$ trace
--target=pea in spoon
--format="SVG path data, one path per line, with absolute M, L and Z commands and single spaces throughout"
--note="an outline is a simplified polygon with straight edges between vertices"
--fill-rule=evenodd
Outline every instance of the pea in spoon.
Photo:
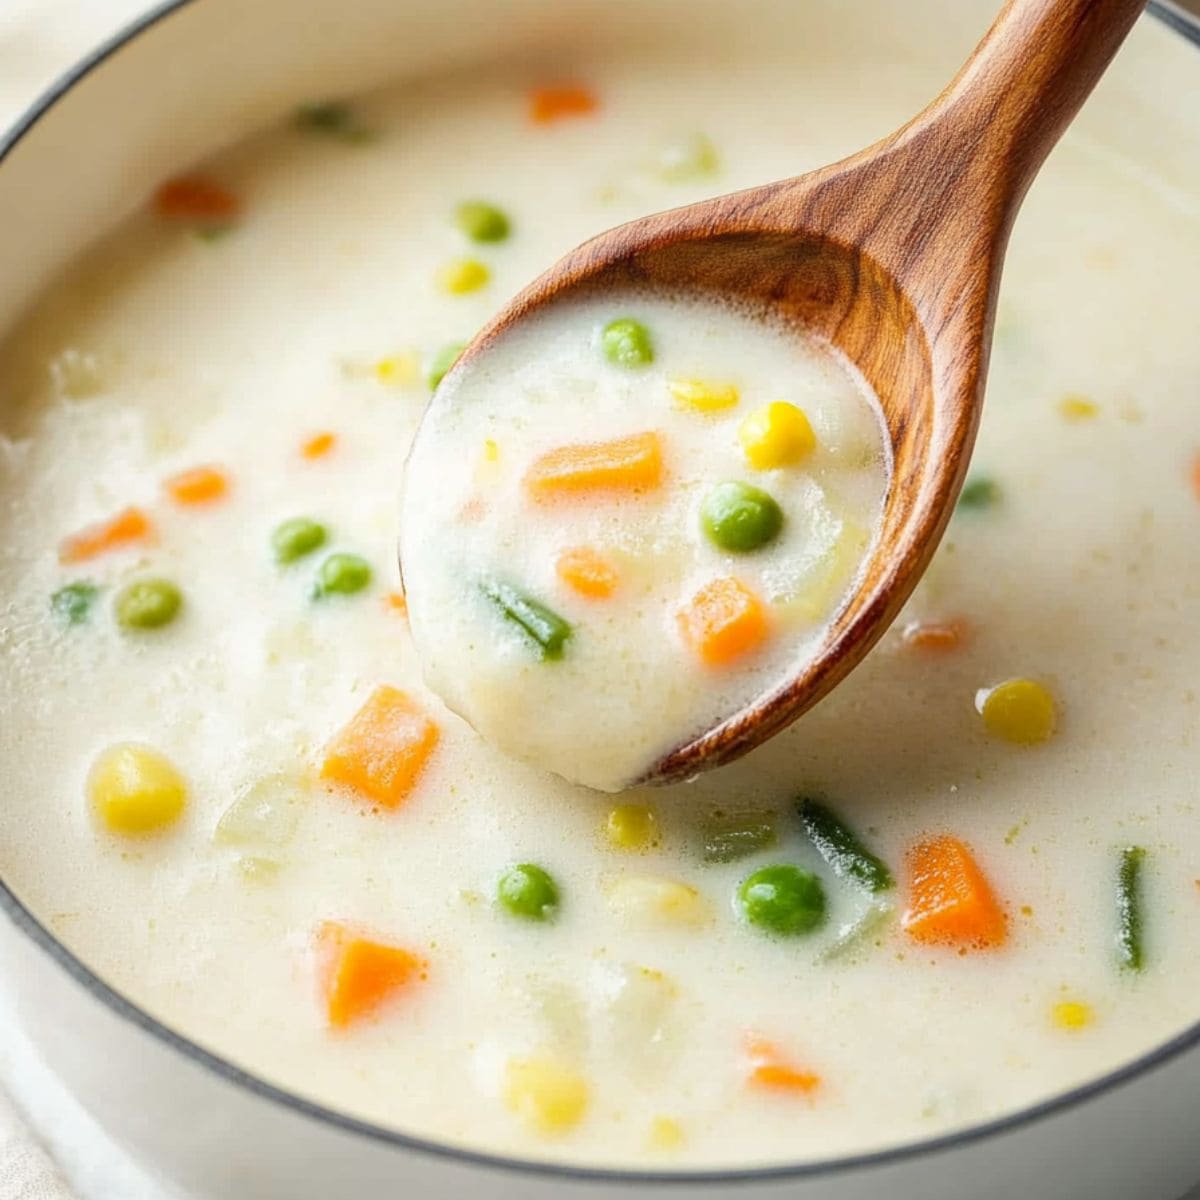
M 789 725 L 844 678 L 891 624 L 933 555 L 960 491 L 979 422 L 1000 273 L 1009 232 L 1020 203 L 1043 161 L 1086 99 L 1146 4 L 1146 0 L 1010 0 L 956 78 L 934 102 L 897 132 L 848 159 L 808 174 L 705 201 L 622 225 L 579 246 L 523 290 L 464 350 L 452 372 L 465 371 L 517 322 L 561 300 L 638 287 L 735 297 L 827 339 L 860 370 L 882 405 L 894 463 L 877 543 L 864 565 L 859 587 L 836 617 L 819 649 L 792 676 L 658 761 L 637 783 L 667 783 L 731 761 Z

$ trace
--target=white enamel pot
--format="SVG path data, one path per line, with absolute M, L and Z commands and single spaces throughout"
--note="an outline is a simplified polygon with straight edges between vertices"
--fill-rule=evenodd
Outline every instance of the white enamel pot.
M 164 1027 L 93 975 L 3 883 L 5 846 L 0 848 L 0 971 L 25 1030 L 49 1064 L 115 1139 L 186 1195 L 207 1200 L 456 1200 L 490 1196 L 526 1200 L 639 1200 L 668 1195 L 745 1200 L 1175 1200 L 1200 1179 L 1200 1023 L 1115 1073 L 1039 1105 L 954 1134 L 869 1155 L 760 1170 L 664 1174 L 572 1169 L 465 1152 L 363 1124 L 273 1088 Z M 820 38 L 835 47 L 848 11 L 867 11 L 876 37 L 927 64 L 932 93 L 986 23 L 995 0 L 743 0 L 738 5 L 699 0 L 175 0 L 103 48 L 60 82 L 0 144 L 0 332 L 66 261 L 143 199 L 154 182 L 314 96 L 347 94 L 388 80 L 527 49 L 543 55 L 580 43 L 686 39 L 689 26 L 725 22 L 733 39 L 752 22 L 780 38 Z M 1152 144 L 1165 166 L 1200 159 L 1200 24 L 1167 5 L 1154 5 L 1102 87 L 1129 92 L 1105 136 L 1132 145 Z M 931 54 L 922 33 L 936 23 L 947 31 Z

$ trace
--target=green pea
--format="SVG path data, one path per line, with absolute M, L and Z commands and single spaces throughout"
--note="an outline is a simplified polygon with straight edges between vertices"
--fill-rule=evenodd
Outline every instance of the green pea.
M 175 618 L 183 604 L 183 595 L 179 588 L 171 581 L 159 578 L 137 580 L 128 585 L 118 593 L 114 600 L 114 611 L 117 622 L 126 629 L 150 629 L 165 626 Z
M 466 344 L 461 342 L 456 342 L 447 344 L 436 352 L 430 362 L 428 374 L 428 384 L 431 391 L 436 389 L 444 377 L 449 371 L 462 353 Z
M 784 517 L 780 506 L 769 494 L 751 485 L 736 480 L 720 483 L 707 494 L 701 508 L 701 520 L 704 531 L 712 542 L 722 549 L 737 553 L 744 553 L 759 549 L 775 539 L 783 527 Z
M 275 559 L 279 564 L 288 564 L 320 548 L 327 540 L 327 529 L 321 524 L 307 517 L 297 517 L 282 522 L 273 530 L 270 540 Z
M 80 624 L 86 620 L 100 590 L 94 585 L 85 581 L 77 581 L 60 588 L 52 594 L 50 602 L 52 613 L 70 625 Z
M 505 240 L 509 235 L 511 228 L 510 220 L 504 211 L 485 201 L 474 200 L 461 203 L 455 211 L 455 224 L 470 240 L 481 243 L 493 243 Z
M 512 915 L 532 920 L 544 921 L 553 916 L 559 904 L 559 889 L 550 874 L 537 865 L 525 863 L 511 866 L 500 877 L 497 888 L 497 899 Z
M 372 138 L 372 132 L 361 124 L 349 106 L 338 102 L 319 102 L 302 105 L 295 113 L 294 124 L 297 129 L 305 132 L 317 134 L 352 143 L 366 142 Z
M 370 565 L 359 556 L 346 553 L 336 553 L 328 556 L 318 568 L 313 595 L 318 598 L 334 594 L 345 595 L 356 593 L 367 587 L 371 580 L 372 574 Z
M 958 501 L 958 507 L 967 510 L 980 510 L 988 508 L 998 503 L 1001 497 L 1001 490 L 995 481 L 986 477 L 975 477 L 968 480 L 962 489 Z
M 643 324 L 631 318 L 619 318 L 606 325 L 601 332 L 600 341 L 603 354 L 613 364 L 629 368 L 645 366 L 654 360 L 654 350 L 649 332 Z
M 820 925 L 825 918 L 826 900 L 823 887 L 818 877 L 789 863 L 762 867 L 747 877 L 738 888 L 737 901 L 743 915 L 749 923 L 767 932 L 783 936 L 793 936 L 808 933 Z

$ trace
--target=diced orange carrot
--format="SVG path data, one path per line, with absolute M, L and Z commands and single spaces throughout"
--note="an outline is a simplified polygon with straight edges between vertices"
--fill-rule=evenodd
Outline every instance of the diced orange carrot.
M 64 564 L 84 562 L 108 551 L 120 549 L 135 543 L 148 541 L 153 534 L 153 527 L 148 517 L 141 509 L 132 506 L 125 509 L 110 519 L 87 527 L 64 539 L 59 545 L 59 560 Z
M 307 459 L 313 460 L 324 456 L 331 452 L 337 441 L 336 435 L 328 431 L 323 431 L 308 438 L 301 444 L 301 456 Z
M 404 693 L 387 685 L 376 689 L 346 727 L 337 734 L 327 747 L 321 770 L 322 779 L 346 786 L 368 800 L 388 808 L 398 807 L 413 790 L 439 739 L 439 727 Z
M 902 925 L 913 938 L 921 942 L 983 948 L 1000 946 L 1007 938 L 1007 922 L 990 885 L 968 846 L 953 836 L 944 835 L 920 841 L 908 851 L 907 862 L 910 879 L 909 906 L 902 918 Z
M 406 616 L 408 609 L 406 595 L 400 591 L 393 591 L 386 594 L 384 598 L 385 605 L 389 612 L 402 616 Z
M 199 176 L 186 176 L 170 180 L 161 185 L 154 197 L 154 208 L 159 216 L 167 219 L 213 223 L 227 223 L 235 219 L 241 211 L 241 202 L 232 192 L 212 180 Z
M 619 582 L 618 572 L 610 560 L 598 551 L 589 547 L 583 546 L 564 550 L 556 560 L 556 572 L 561 580 L 579 594 L 591 598 L 605 598 L 611 595 Z
M 912 621 L 905 626 L 902 632 L 904 644 L 921 651 L 944 652 L 960 648 L 968 637 L 969 627 L 963 619 L 954 618 L 942 621 Z
M 525 475 L 525 486 L 536 499 L 549 500 L 563 496 L 601 492 L 642 492 L 651 490 L 661 483 L 664 471 L 661 436 L 656 432 L 648 431 L 602 442 L 567 445 L 548 452 L 534 461 Z
M 164 486 L 169 495 L 179 504 L 190 506 L 211 503 L 225 496 L 229 488 L 228 476 L 219 468 L 212 466 L 200 466 L 180 473 L 164 481 Z
M 768 1090 L 805 1095 L 811 1095 L 821 1084 L 821 1077 L 816 1073 L 798 1068 L 792 1064 L 776 1045 L 757 1036 L 747 1038 L 746 1049 L 750 1064 L 748 1083 L 752 1086 Z
M 589 89 L 579 85 L 556 85 L 533 88 L 529 94 L 529 112 L 531 120 L 537 124 L 549 124 L 564 118 L 589 115 L 599 108 L 598 97 Z
M 404 948 L 375 941 L 362 936 L 339 922 L 326 921 L 317 930 L 317 946 L 321 961 L 321 982 L 329 1026 L 343 1028 L 375 1014 L 384 1003 L 413 982 L 427 978 L 427 963 Z
M 769 623 L 766 611 L 760 599 L 737 577 L 720 577 L 705 585 L 678 615 L 679 626 L 686 641 L 691 644 L 705 663 L 712 666 L 726 665 L 756 650 L 769 636 Z
M 1194 456 L 1191 467 L 1191 482 L 1196 499 L 1200 501 L 1200 451 L 1197 451 Z

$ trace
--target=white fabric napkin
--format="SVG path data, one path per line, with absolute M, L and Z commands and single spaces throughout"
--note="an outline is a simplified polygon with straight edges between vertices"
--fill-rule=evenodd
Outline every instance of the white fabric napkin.
M 0 1200 L 72 1200 L 72 1193 L 48 1156 L 36 1141 L 7 1097 L 0 1093 Z

